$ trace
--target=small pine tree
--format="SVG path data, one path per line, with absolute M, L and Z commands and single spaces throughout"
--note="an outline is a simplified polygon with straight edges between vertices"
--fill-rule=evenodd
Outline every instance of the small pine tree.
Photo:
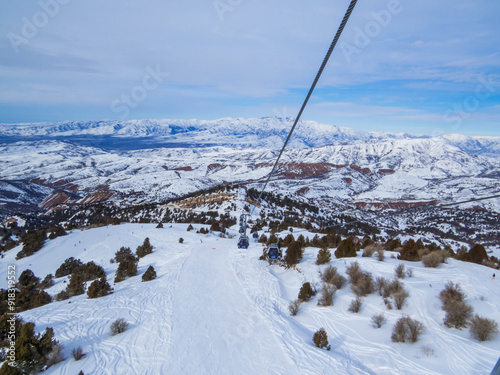
M 164 227 L 162 222 L 159 222 L 157 226 L 155 227 L 158 229 L 162 229 Z
M 128 277 L 132 277 L 137 275 L 137 262 L 138 262 L 136 257 L 132 255 L 130 255 L 121 261 L 118 267 L 115 278 L 115 283 L 123 281 L 124 279 Z
M 47 289 L 53 286 L 54 284 L 54 278 L 52 274 L 48 274 L 43 280 L 40 284 L 40 288 L 43 289 Z
M 419 250 L 421 241 L 416 243 L 413 239 L 409 239 L 411 240 L 406 241 L 403 246 L 397 259 L 411 261 L 416 261 L 420 260 Z
M 154 280 L 157 276 L 156 271 L 155 271 L 153 266 L 150 265 L 146 271 L 142 276 L 142 282 Z
M 298 299 L 302 301 L 307 301 L 312 297 L 316 294 L 315 293 L 311 286 L 312 285 L 308 282 L 307 282 L 303 284 L 299 292 Z
M 288 266 L 292 266 L 298 264 L 302 258 L 303 254 L 303 252 L 301 246 L 298 242 L 294 241 L 289 244 L 284 260 L 285 262 Z
M 341 241 L 335 253 L 336 258 L 351 257 L 356 257 L 356 251 L 354 242 L 352 238 L 350 237 L 349 237 L 344 240 Z
M 89 298 L 97 298 L 105 296 L 111 293 L 113 289 L 111 287 L 107 281 L 105 276 L 103 276 L 100 280 L 96 280 L 92 282 L 92 283 L 88 289 L 87 294 Z
M 62 265 L 57 269 L 55 273 L 55 277 L 57 278 L 69 275 L 78 267 L 83 265 L 83 263 L 80 259 L 76 259 L 72 257 L 66 259 Z
M 330 350 L 330 348 L 326 331 L 325 331 L 323 327 L 316 332 L 315 333 L 313 337 L 313 341 L 316 347 L 321 348 L 327 348 L 327 350 Z
M 465 260 L 469 262 L 480 263 L 481 263 L 485 260 L 488 260 L 488 256 L 486 250 L 484 246 L 479 244 L 475 244 L 470 250 L 465 257 Z
M 66 289 L 69 295 L 72 296 L 80 295 L 85 293 L 85 284 L 84 286 L 85 281 L 83 276 L 82 273 L 76 272 L 75 272 L 70 276 L 70 281 Z
M 331 260 L 331 254 L 329 250 L 327 249 L 320 249 L 317 256 L 316 264 L 319 265 L 326 264 L 330 262 Z
M 123 261 L 127 256 L 131 256 L 133 255 L 130 248 L 128 247 L 121 247 L 115 254 L 115 259 L 116 263 L 119 263 Z
M 194 229 L 194 228 L 190 223 L 187 229 L 188 232 Z
M 146 237 L 142 245 L 138 246 L 136 250 L 136 253 L 137 257 L 141 258 L 152 253 L 153 249 L 153 247 L 150 243 L 150 241 L 148 237 Z

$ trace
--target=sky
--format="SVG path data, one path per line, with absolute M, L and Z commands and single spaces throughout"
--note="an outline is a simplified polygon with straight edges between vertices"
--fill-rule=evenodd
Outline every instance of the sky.
M 55 0 L 21 1 L 0 0 L 0 123 L 147 119 L 215 119 L 229 117 L 257 118 L 271 116 L 295 118 L 350 1 L 346 0 L 278 0 L 268 1 L 246 0 L 84 0 Z M 405 132 L 416 135 L 438 135 L 444 133 L 459 133 L 467 135 L 500 136 L 500 2 L 489 0 L 371 0 L 359 1 L 312 97 L 302 119 L 367 131 Z

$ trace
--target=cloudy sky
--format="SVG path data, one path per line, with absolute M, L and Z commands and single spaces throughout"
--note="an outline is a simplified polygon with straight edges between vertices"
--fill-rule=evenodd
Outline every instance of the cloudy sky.
M 22 1 L 0 0 L 0 123 L 39 122 L 47 121 L 157 118 L 214 119 L 226 117 L 296 116 L 350 0 L 142 0 L 56 0 Z M 452 132 L 470 135 L 500 135 L 500 2 L 491 0 L 360 0 L 302 118 L 357 129 L 433 135 Z

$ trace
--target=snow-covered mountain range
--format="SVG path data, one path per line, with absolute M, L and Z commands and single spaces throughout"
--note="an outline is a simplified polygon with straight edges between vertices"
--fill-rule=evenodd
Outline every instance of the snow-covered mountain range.
M 5 143 L 0 144 L 0 178 L 3 182 L 0 198 L 4 203 L 16 202 L 28 193 L 22 191 L 16 195 L 12 183 L 19 190 L 21 181 L 29 191 L 35 185 L 51 188 L 53 192 L 65 191 L 67 201 L 72 193 L 86 202 L 94 199 L 113 199 L 117 201 L 138 202 L 159 201 L 223 183 L 241 183 L 254 187 L 267 176 L 291 125 L 291 119 L 265 118 L 261 119 L 223 119 L 215 121 L 183 120 L 145 120 L 122 122 L 106 122 L 0 125 L 0 134 Z M 292 140 L 292 145 L 284 154 L 270 190 L 299 195 L 312 199 L 353 204 L 363 207 L 379 207 L 389 202 L 452 201 L 491 195 L 499 192 L 500 164 L 500 138 L 445 135 L 434 137 L 415 137 L 404 134 L 369 133 L 306 121 L 299 124 Z M 498 200 L 482 202 L 489 208 L 500 209 Z M 91 195 L 100 192 L 99 198 Z

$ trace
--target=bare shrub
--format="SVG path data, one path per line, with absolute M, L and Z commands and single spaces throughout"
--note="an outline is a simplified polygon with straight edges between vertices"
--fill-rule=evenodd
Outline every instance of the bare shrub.
M 464 328 L 468 326 L 468 322 L 472 316 L 473 311 L 473 307 L 463 301 L 452 300 L 446 304 L 446 315 L 444 320 L 444 324 L 449 328 L 455 328 L 459 329 Z
M 364 273 L 363 273 L 359 279 L 358 279 L 356 284 L 351 284 L 351 289 L 357 296 L 361 296 L 361 297 L 365 296 L 374 292 L 375 288 L 373 279 L 370 274 Z
M 333 297 L 337 290 L 337 288 L 333 285 L 326 283 L 325 283 L 322 288 L 321 290 L 321 294 L 318 301 L 318 305 L 321 306 L 332 306 L 333 304 Z
M 397 278 L 404 279 L 405 277 L 405 265 L 401 263 L 395 268 L 395 274 Z
M 47 354 L 46 361 L 46 366 L 49 367 L 64 361 L 66 359 L 63 354 L 63 347 L 60 343 L 56 342 L 52 344 L 52 350 Z
M 377 252 L 377 257 L 378 261 L 382 261 L 381 262 L 385 260 L 385 253 L 384 249 L 379 249 Z
M 406 272 L 406 274 L 408 277 L 409 278 L 413 277 L 414 276 L 414 272 L 413 268 L 408 268 Z
M 296 316 L 298 313 L 300 309 L 301 302 L 298 298 L 297 300 L 290 302 L 289 307 L 290 314 L 293 316 Z
M 388 279 L 384 277 L 378 276 L 375 280 L 375 288 L 382 297 L 383 293 L 383 292 L 385 288 L 388 283 Z
M 369 246 L 366 246 L 363 252 L 362 257 L 367 257 L 371 258 L 375 252 L 375 246 L 371 245 L 367 245 Z
M 393 342 L 409 342 L 413 343 L 417 342 L 420 334 L 424 331 L 424 327 L 422 323 L 416 320 L 411 319 L 409 316 L 403 316 L 398 320 L 393 328 L 393 332 L 391 338 Z
M 316 347 L 321 348 L 327 348 L 327 350 L 330 350 L 330 348 L 326 331 L 325 331 L 323 327 L 316 332 L 315 333 L 313 337 L 313 341 Z
M 119 318 L 111 324 L 110 328 L 111 332 L 111 335 L 115 336 L 114 335 L 122 333 L 128 328 L 129 323 L 126 322 L 123 318 Z
M 428 357 L 435 356 L 435 349 L 428 345 L 423 345 L 421 348 L 421 352 L 424 356 Z
M 335 285 L 336 289 L 341 289 L 345 284 L 347 280 L 345 277 L 338 273 L 337 268 L 330 265 L 324 269 L 323 273 L 321 273 L 321 277 L 322 281 L 331 284 Z
M 405 290 L 403 289 L 393 294 L 393 297 L 395 305 L 398 310 L 401 310 L 406 299 L 409 295 L 409 293 Z
M 351 303 L 348 309 L 348 311 L 355 313 L 357 313 L 359 312 L 362 305 L 362 300 L 359 296 L 357 297 L 351 301 Z
M 341 289 L 345 284 L 347 281 L 347 279 L 343 276 L 340 274 L 336 274 L 330 281 L 330 283 L 334 285 L 337 289 Z
M 385 315 L 382 313 L 378 313 L 380 314 L 373 315 L 371 319 L 372 323 L 372 325 L 376 328 L 381 328 L 384 323 L 385 325 L 386 320 Z
M 323 282 L 330 283 L 331 283 L 330 280 L 338 273 L 337 268 L 331 265 L 330 265 L 326 267 L 320 275 Z
M 407 320 L 407 325 L 409 333 L 409 339 L 411 343 L 413 343 L 417 342 L 419 337 L 421 333 L 423 333 L 425 329 L 422 323 L 416 320 L 414 320 L 408 317 Z
M 400 342 L 406 342 L 408 336 L 406 324 L 405 319 L 406 318 L 402 317 L 396 323 L 393 328 L 391 339 L 392 341 L 397 343 Z
M 346 268 L 346 274 L 349 276 L 349 280 L 352 284 L 356 284 L 358 280 L 362 275 L 362 272 L 359 264 L 357 261 L 352 263 Z
M 437 268 L 440 264 L 445 262 L 446 258 L 445 256 L 446 252 L 442 251 L 434 251 L 427 255 L 422 256 L 422 262 L 426 268 Z
M 403 289 L 403 285 L 400 281 L 400 280 L 396 278 L 391 282 L 386 284 L 384 288 L 382 296 L 385 298 L 387 298 Z
M 452 301 L 462 301 L 465 299 L 465 295 L 461 288 L 459 284 L 455 284 L 450 281 L 445 285 L 445 289 L 440 292 L 439 297 L 442 302 L 443 310 L 447 310 L 447 305 Z
M 490 319 L 484 318 L 478 315 L 470 320 L 470 332 L 472 337 L 480 341 L 487 341 L 491 339 L 499 332 L 498 325 L 496 321 Z
M 384 298 L 384 302 L 388 310 L 392 310 L 393 306 L 392 308 L 392 304 L 391 302 L 388 298 Z
M 76 361 L 79 361 L 81 359 L 86 356 L 86 355 L 81 347 L 77 347 L 79 348 L 74 348 L 71 353 L 73 357 Z

